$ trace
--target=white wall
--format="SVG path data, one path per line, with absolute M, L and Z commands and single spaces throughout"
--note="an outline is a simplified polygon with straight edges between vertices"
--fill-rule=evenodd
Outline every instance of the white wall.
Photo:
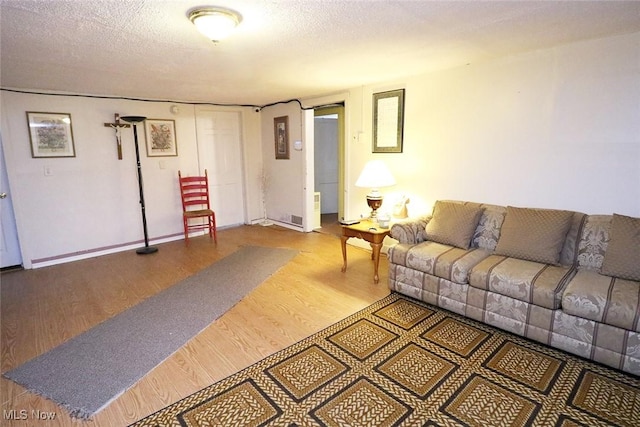
M 177 170 L 196 173 L 199 169 L 194 106 L 181 105 L 179 114 L 170 114 L 168 103 L 11 93 L 3 91 L 1 95 L 2 115 L 2 139 L 24 265 L 28 268 L 122 249 L 130 245 L 139 245 L 143 237 L 132 129 L 122 131 L 123 160 L 117 160 L 115 131 L 102 125 L 113 121 L 116 112 L 122 115 L 141 115 L 150 118 L 175 120 L 178 149 L 178 157 L 146 157 L 144 126 L 138 126 L 149 238 L 156 241 L 182 238 L 181 204 L 177 186 Z M 63 112 L 71 114 L 76 158 L 32 158 L 25 111 Z M 254 164 L 261 161 L 259 133 L 259 116 L 250 109 L 235 108 L 243 113 L 243 127 L 245 150 L 245 172 L 250 175 Z M 259 215 L 262 206 L 254 200 L 259 190 L 249 188 L 248 217 Z M 46 166 L 51 172 L 50 177 L 43 174 Z
M 267 218 L 274 221 L 301 229 L 301 226 L 290 221 L 292 215 L 304 217 L 305 166 L 305 156 L 306 146 L 300 151 L 294 149 L 295 140 L 303 141 L 303 112 L 297 103 L 289 103 L 287 104 L 280 104 L 263 109 L 261 114 L 262 126 L 262 155 L 264 163 L 264 172 L 266 179 L 265 199 Z M 288 116 L 289 129 L 290 159 L 275 159 L 275 150 L 274 118 Z
M 366 161 L 373 158 L 383 159 L 395 175 L 397 186 L 383 190 L 387 195 L 382 210 L 389 210 L 402 193 L 410 197 L 409 212 L 413 216 L 428 212 L 436 199 L 457 199 L 508 205 L 568 209 L 591 213 L 617 213 L 640 217 L 640 33 L 579 43 L 415 77 L 407 80 L 351 89 L 348 107 L 347 154 L 346 211 L 350 218 L 369 212 L 364 199 L 366 191 L 353 185 Z M 405 87 L 404 153 L 371 154 L 372 116 L 372 93 Z

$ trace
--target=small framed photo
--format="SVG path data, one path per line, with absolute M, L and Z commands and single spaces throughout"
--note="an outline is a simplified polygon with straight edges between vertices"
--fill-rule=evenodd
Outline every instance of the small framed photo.
M 275 159 L 290 159 L 289 143 L 288 120 L 288 116 L 283 116 L 274 118 L 274 125 L 275 147 Z
M 145 122 L 147 157 L 159 157 L 176 156 L 178 155 L 176 133 L 174 120 L 154 119 L 147 119 Z
M 26 112 L 29 130 L 32 158 L 75 157 L 75 150 L 72 131 L 71 114 L 63 113 L 33 112 Z
M 405 96 L 405 89 L 389 91 L 373 94 L 373 142 L 372 153 L 402 153 L 403 149 L 404 98 Z

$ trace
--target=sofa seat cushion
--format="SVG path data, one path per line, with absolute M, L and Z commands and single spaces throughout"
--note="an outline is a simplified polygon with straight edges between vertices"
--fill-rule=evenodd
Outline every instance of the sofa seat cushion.
M 396 245 L 393 250 L 391 261 L 404 266 L 460 284 L 468 284 L 470 270 L 480 261 L 490 255 L 488 251 L 481 249 L 462 249 L 452 246 L 434 242 L 427 241 L 416 245 Z
M 640 282 L 621 279 L 603 275 L 591 270 L 579 270 L 575 277 L 570 281 L 564 293 L 562 301 L 562 308 L 565 313 L 586 319 L 634 331 L 640 333 L 640 309 Z
M 469 282 L 470 286 L 510 297 L 525 302 L 550 309 L 558 309 L 561 305 L 563 291 L 575 273 L 575 269 L 571 267 L 546 264 L 498 255 L 491 255 L 475 266 L 471 272 Z

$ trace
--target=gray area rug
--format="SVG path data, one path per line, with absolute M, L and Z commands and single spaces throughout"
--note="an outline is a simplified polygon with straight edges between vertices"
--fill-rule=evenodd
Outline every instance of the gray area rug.
M 299 252 L 289 249 L 246 246 L 210 266 L 53 349 L 4 374 L 8 378 L 26 387 L 29 391 L 46 397 L 69 410 L 73 417 L 88 418 L 102 409 L 237 303 L 248 293 L 293 258 Z

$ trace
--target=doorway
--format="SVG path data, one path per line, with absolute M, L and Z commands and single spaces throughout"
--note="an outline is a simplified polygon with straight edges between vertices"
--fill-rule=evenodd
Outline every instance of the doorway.
M 339 106 L 319 108 L 314 110 L 314 212 L 317 228 L 330 233 L 339 234 L 340 230 L 339 219 L 344 217 L 344 106 Z

